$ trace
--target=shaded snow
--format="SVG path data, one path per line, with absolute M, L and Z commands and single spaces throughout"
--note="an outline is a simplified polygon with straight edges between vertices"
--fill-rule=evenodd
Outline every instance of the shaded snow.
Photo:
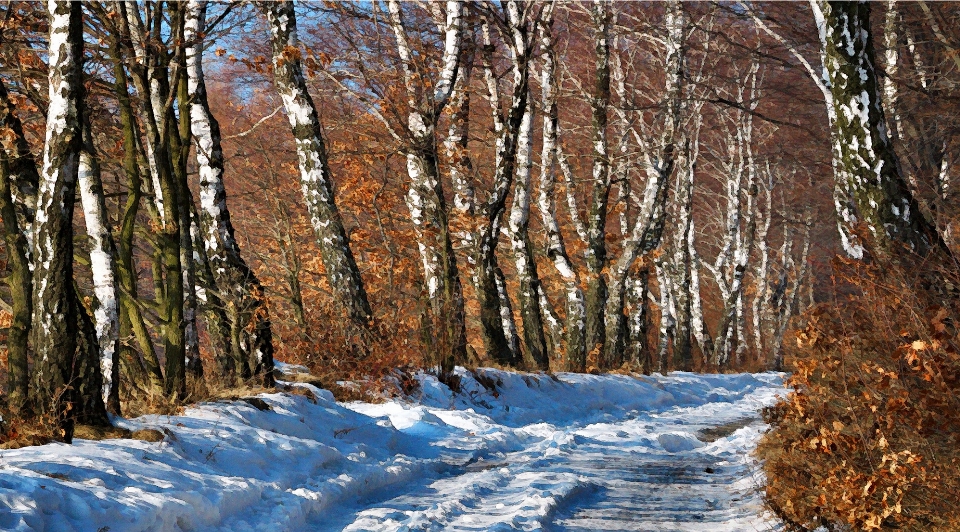
M 201 404 L 179 416 L 147 416 L 119 423 L 129 429 L 152 427 L 168 434 L 163 442 L 151 443 L 133 440 L 83 441 L 4 451 L 0 455 L 0 530 L 47 531 L 96 530 L 108 525 L 110 532 L 152 530 L 637 530 L 708 530 L 770 529 L 769 519 L 761 515 L 755 467 L 747 455 L 760 433 L 757 410 L 782 391 L 780 374 L 738 375 L 698 375 L 678 373 L 665 377 L 518 374 L 478 369 L 492 390 L 461 369 L 462 392 L 456 395 L 430 375 L 417 375 L 422 387 L 410 397 L 377 404 L 335 402 L 329 392 L 304 384 L 292 384 L 316 395 L 264 394 L 259 396 L 271 409 L 262 411 L 245 402 Z M 746 419 L 745 427 L 707 444 L 697 438 L 697 430 Z

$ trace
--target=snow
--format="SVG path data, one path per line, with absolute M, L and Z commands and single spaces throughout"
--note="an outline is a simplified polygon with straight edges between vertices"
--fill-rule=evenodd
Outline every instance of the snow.
M 4 451 L 0 455 L 0 529 L 13 531 L 94 530 L 127 531 L 250 530 L 635 530 L 641 522 L 644 530 L 766 530 L 776 525 L 761 511 L 755 465 L 748 456 L 763 427 L 756 412 L 782 392 L 782 374 L 699 375 L 684 373 L 650 377 L 568 374 L 519 374 L 487 369 L 477 370 L 487 388 L 470 372 L 457 368 L 463 389 L 457 395 L 431 375 L 417 374 L 420 388 L 408 396 L 379 403 L 335 403 L 330 392 L 302 383 L 284 383 L 309 394 L 261 393 L 266 411 L 244 401 L 203 403 L 177 416 L 149 416 L 116 422 L 127 429 L 156 428 L 167 436 L 156 444 L 137 440 L 76 441 L 73 445 L 55 444 Z M 702 429 L 733 422 L 742 427 L 714 441 L 697 436 Z M 304 368 L 277 364 L 286 374 L 302 373 Z

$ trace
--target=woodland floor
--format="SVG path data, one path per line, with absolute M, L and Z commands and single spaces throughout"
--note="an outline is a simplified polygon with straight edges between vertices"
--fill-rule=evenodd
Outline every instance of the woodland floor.
M 0 453 L 0 530 L 99 530 L 112 532 L 142 530 L 285 530 L 330 531 L 468 530 L 485 531 L 530 530 L 566 531 L 667 530 L 735 531 L 776 529 L 775 521 L 763 513 L 758 487 L 762 480 L 750 453 L 763 429 L 758 410 L 784 393 L 781 374 L 699 375 L 676 373 L 666 377 L 519 374 L 480 369 L 476 374 L 461 371 L 462 391 L 456 395 L 430 375 L 416 375 L 421 386 L 410 395 L 380 404 L 334 402 L 328 392 L 298 383 L 305 395 L 260 394 L 260 402 L 209 403 L 187 410 L 183 416 L 149 416 L 119 422 L 130 428 L 154 427 L 168 434 L 164 441 L 152 443 L 133 440 L 81 441 L 71 446 L 56 444 Z

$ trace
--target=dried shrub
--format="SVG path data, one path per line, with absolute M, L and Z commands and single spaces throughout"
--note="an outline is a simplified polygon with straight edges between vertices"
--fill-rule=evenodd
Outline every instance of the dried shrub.
M 829 530 L 960 530 L 960 398 L 960 364 L 956 286 L 960 286 L 958 271 L 932 267 L 914 256 L 895 262 L 879 262 L 868 266 L 851 261 L 835 260 L 835 286 L 845 287 L 834 303 L 819 305 L 805 314 L 790 353 L 794 371 L 787 384 L 793 389 L 786 399 L 765 412 L 772 429 L 757 448 L 767 476 L 766 499 L 769 507 L 785 521 L 790 530 L 812 530 L 822 526 Z
M 58 425 L 46 416 L 32 416 L 26 417 L 0 410 L 0 449 L 16 449 L 29 446 L 43 445 L 60 439 Z

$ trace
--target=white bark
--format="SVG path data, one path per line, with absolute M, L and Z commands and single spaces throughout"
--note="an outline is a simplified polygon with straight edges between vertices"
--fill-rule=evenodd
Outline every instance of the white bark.
M 447 2 L 447 11 L 442 66 L 432 100 L 424 103 L 418 99 L 417 71 L 414 62 L 414 56 L 403 21 L 401 2 L 392 0 L 388 4 L 391 28 L 394 34 L 406 91 L 408 108 L 407 127 L 411 144 L 418 147 L 407 152 L 407 171 L 411 182 L 406 201 L 417 236 L 424 274 L 424 280 L 430 299 L 436 299 L 445 282 L 443 271 L 446 267 L 445 250 L 427 236 L 436 220 L 443 217 L 439 211 L 445 210 L 441 204 L 442 198 L 433 198 L 433 191 L 440 190 L 434 162 L 427 160 L 436 149 L 434 135 L 437 120 L 455 87 L 461 51 L 462 33 L 462 3 L 458 1 Z
M 737 110 L 731 120 L 735 130 L 726 134 L 727 161 L 721 164 L 727 176 L 726 187 L 725 226 L 721 247 L 712 266 L 707 267 L 714 277 L 719 289 L 722 303 L 720 319 L 711 350 L 713 359 L 709 362 L 719 366 L 726 365 L 731 348 L 735 350 L 735 361 L 739 362 L 746 348 L 744 303 L 743 299 L 744 281 L 757 232 L 756 169 L 753 148 L 753 111 L 759 103 L 758 77 L 759 63 L 754 60 L 745 74 L 743 86 L 738 88 L 736 99 L 743 108 Z M 735 337 L 738 345 L 731 346 L 730 342 Z
M 294 5 L 289 1 L 261 4 L 270 24 L 272 45 L 275 86 L 285 108 L 296 142 L 302 192 L 321 251 L 329 284 L 340 301 L 347 309 L 353 322 L 368 326 L 372 317 L 367 297 L 334 196 L 325 144 L 322 137 L 318 115 L 308 91 L 299 56 L 291 54 L 290 50 L 299 50 Z
M 874 61 L 869 24 L 869 6 L 855 3 L 832 4 L 824 1 L 810 0 L 820 32 L 824 61 L 825 78 L 830 78 L 834 112 L 831 127 L 835 157 L 835 181 L 837 189 L 844 188 L 862 222 L 875 238 L 878 248 L 886 248 L 895 240 L 923 253 L 942 244 L 935 230 L 924 218 L 906 183 L 890 139 L 880 93 L 881 89 Z
M 518 134 L 516 173 L 514 180 L 514 194 L 508 221 L 508 225 L 518 278 L 522 279 L 530 277 L 535 269 L 535 265 L 529 262 L 532 254 L 527 245 L 526 234 L 529 221 L 530 195 L 530 180 L 532 165 L 531 153 L 532 149 L 532 135 L 533 113 L 532 104 L 528 98 Z M 536 294 L 524 294 L 524 296 L 536 299 Z
M 159 82 L 154 73 L 153 58 L 147 56 L 146 30 L 140 17 L 139 6 L 135 0 L 125 0 L 126 23 L 134 51 L 137 65 L 144 73 L 143 78 L 136 75 L 132 76 L 139 82 L 137 87 L 141 95 L 140 115 L 145 127 L 154 132 L 144 136 L 146 157 L 148 164 L 151 190 L 160 223 L 165 224 L 166 220 L 158 159 L 163 155 L 157 153 L 158 136 L 163 136 L 159 129 L 162 122 L 163 105 Z
M 553 3 L 544 10 L 544 17 L 541 21 L 540 41 L 541 49 L 541 100 L 543 107 L 543 134 L 539 183 L 538 206 L 546 236 L 546 254 L 550 259 L 565 285 L 566 337 L 565 356 L 567 361 L 581 358 L 584 350 L 585 315 L 584 296 L 580 287 L 580 278 L 567 252 L 557 218 L 556 185 L 558 120 L 556 55 L 553 44 L 552 30 L 553 18 Z M 586 239 L 586 231 L 582 223 L 577 223 L 582 238 Z M 566 197 L 573 199 L 572 183 L 568 183 Z M 575 203 L 571 210 L 573 219 L 579 222 Z
M 116 248 L 110 231 L 100 174 L 92 141 L 88 137 L 78 159 L 78 184 L 86 229 L 90 244 L 90 264 L 93 281 L 94 295 L 96 302 L 93 306 L 93 315 L 100 356 L 100 366 L 103 377 L 102 394 L 105 403 L 109 403 L 109 398 L 113 385 L 114 365 L 119 347 L 119 305 L 116 269 Z
M 836 120 L 836 115 L 830 78 L 827 74 L 825 54 L 821 53 L 821 67 L 819 72 L 806 59 L 793 44 L 789 43 L 782 35 L 771 28 L 763 21 L 748 4 L 740 4 L 753 19 L 759 28 L 785 47 L 796 60 L 800 63 L 823 96 L 828 122 L 831 126 Z M 863 245 L 851 229 L 858 222 L 849 189 L 841 180 L 836 180 L 834 188 L 834 203 L 838 218 L 837 227 L 843 249 L 851 258 L 862 258 L 864 252 Z M 810 0 L 821 41 L 825 40 L 826 28 L 822 13 L 815 0 Z M 834 145 L 832 165 L 836 168 L 839 156 Z

